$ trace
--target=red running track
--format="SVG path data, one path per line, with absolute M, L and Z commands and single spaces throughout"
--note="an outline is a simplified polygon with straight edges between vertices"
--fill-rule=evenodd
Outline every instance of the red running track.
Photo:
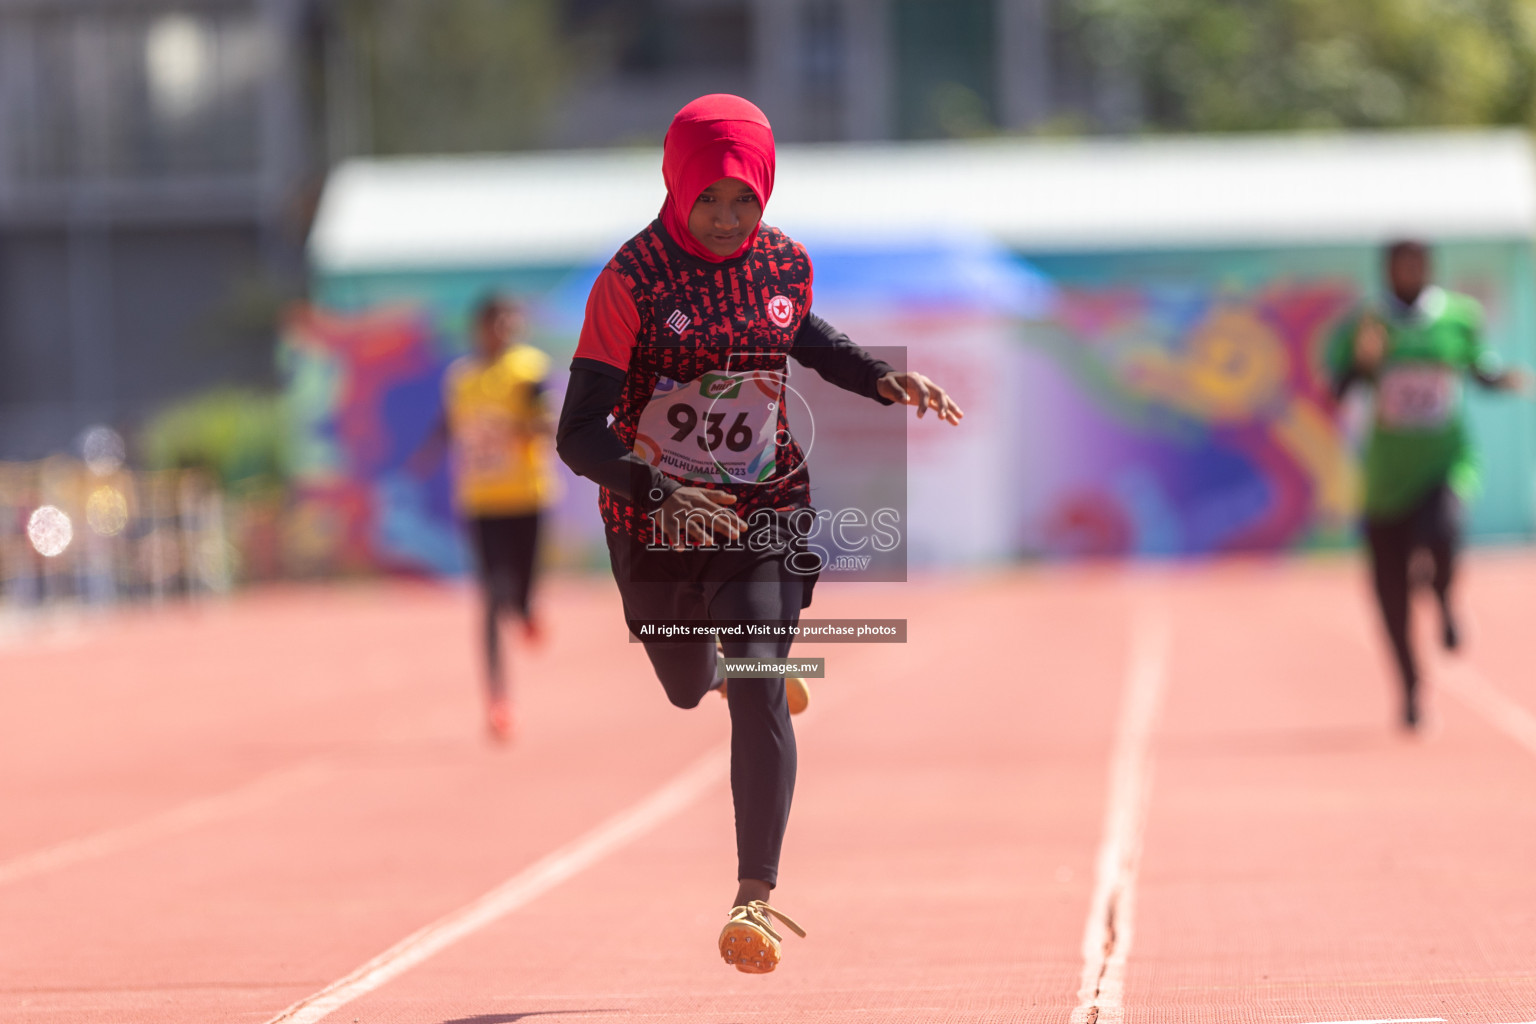
M 1431 661 L 1433 733 L 1411 740 L 1393 729 L 1393 694 L 1358 564 L 1347 560 L 1231 563 L 1197 568 L 1037 570 L 818 591 L 816 615 L 908 618 L 910 644 L 805 646 L 828 663 L 800 729 L 801 776 L 777 901 L 811 932 L 786 941 L 784 966 L 771 977 L 742 976 L 719 963 L 712 944 L 734 889 L 730 802 L 718 753 L 728 722 L 719 700 L 687 713 L 670 708 L 619 624 L 611 584 L 557 579 L 546 590 L 552 638 L 544 652 L 516 652 L 523 734 L 510 750 L 481 736 L 469 594 L 425 585 L 263 591 L 223 604 L 49 622 L 0 637 L 0 1021 L 122 1024 L 299 1021 L 507 1024 L 516 1021 L 1278 1021 L 1440 1020 L 1500 1024 L 1536 1021 L 1536 710 L 1530 613 L 1536 557 L 1486 553 L 1471 559 L 1463 580 L 1469 653 Z M 349 974 L 356 982 L 327 1004 L 310 999 Z

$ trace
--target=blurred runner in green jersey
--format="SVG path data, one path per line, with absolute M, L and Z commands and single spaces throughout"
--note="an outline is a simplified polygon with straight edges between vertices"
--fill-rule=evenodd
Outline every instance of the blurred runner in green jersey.
M 1427 575 L 1440 607 L 1443 645 L 1453 651 L 1461 642 L 1450 596 L 1465 504 L 1476 492 L 1480 475 L 1465 415 L 1464 381 L 1468 378 L 1489 389 L 1529 391 L 1529 377 L 1524 371 L 1504 369 L 1482 339 L 1482 309 L 1474 299 L 1432 285 L 1429 247 L 1416 240 L 1390 244 L 1384 252 L 1388 292 L 1383 306 L 1363 309 L 1342 323 L 1331 339 L 1326 356 L 1336 396 L 1342 399 L 1352 386 L 1365 383 L 1374 389 L 1374 416 L 1364 455 L 1364 531 L 1370 555 L 1374 587 L 1403 686 L 1402 722 L 1410 730 L 1420 725 L 1419 674 L 1409 640 L 1411 566 L 1415 552 L 1427 552 L 1431 572 Z

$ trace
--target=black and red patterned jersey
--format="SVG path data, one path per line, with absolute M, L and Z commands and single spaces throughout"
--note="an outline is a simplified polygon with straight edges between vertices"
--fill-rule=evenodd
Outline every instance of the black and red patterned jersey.
M 638 422 L 662 378 L 688 383 L 707 373 L 762 371 L 784 378 L 789 352 L 812 304 L 812 265 L 803 248 L 778 229 L 763 225 L 750 249 L 740 257 L 716 263 L 705 262 L 681 250 L 657 220 L 624 244 L 595 283 L 576 356 L 608 365 L 624 373 L 623 390 L 612 411 L 612 431 L 626 447 L 635 447 Z M 746 519 L 756 510 L 808 506 L 810 489 L 801 449 L 791 436 L 782 393 L 777 408 L 780 444 L 772 477 L 764 482 L 713 482 L 707 486 L 734 494 L 737 514 Z M 651 538 L 652 522 L 634 502 L 607 488 L 601 488 L 599 505 L 607 529 L 645 541 Z

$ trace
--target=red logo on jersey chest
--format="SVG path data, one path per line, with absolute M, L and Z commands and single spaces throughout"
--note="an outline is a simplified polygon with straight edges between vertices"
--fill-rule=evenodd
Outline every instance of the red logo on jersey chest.
M 767 303 L 767 312 L 770 319 L 775 325 L 782 328 L 788 327 L 793 320 L 795 312 L 794 303 L 787 297 L 781 294 L 776 294 Z

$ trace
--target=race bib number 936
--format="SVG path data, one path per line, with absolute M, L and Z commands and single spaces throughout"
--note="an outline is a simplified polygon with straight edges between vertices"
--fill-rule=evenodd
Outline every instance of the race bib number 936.
M 772 479 L 776 467 L 778 410 L 783 391 L 782 378 L 776 373 L 757 371 L 732 374 L 707 373 L 692 381 L 682 383 L 661 377 L 639 419 L 633 451 L 674 478 L 700 483 L 729 483 L 760 482 Z

